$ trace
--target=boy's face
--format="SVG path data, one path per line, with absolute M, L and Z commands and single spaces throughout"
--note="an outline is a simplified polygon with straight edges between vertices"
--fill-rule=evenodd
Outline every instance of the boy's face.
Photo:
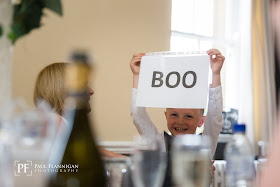
M 181 134 L 193 134 L 196 132 L 196 128 L 202 126 L 205 120 L 205 116 L 203 116 L 201 109 L 183 109 L 167 108 L 165 114 L 168 128 L 172 135 L 175 136 Z

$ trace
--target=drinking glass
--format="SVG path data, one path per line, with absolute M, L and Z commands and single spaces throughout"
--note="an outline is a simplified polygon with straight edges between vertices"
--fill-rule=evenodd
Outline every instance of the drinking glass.
M 131 169 L 134 186 L 139 187 L 157 187 L 162 186 L 163 180 L 165 175 L 166 167 L 166 152 L 164 152 L 162 144 L 160 138 L 158 137 L 151 139 L 144 138 L 140 136 L 136 136 L 134 139 L 134 152 L 132 158 L 132 164 Z
M 107 182 L 107 187 L 131 187 L 131 181 L 129 167 L 131 162 L 130 158 L 126 157 L 115 157 L 113 158 L 105 158 L 105 163 L 107 178 L 108 184 Z
M 49 105 L 45 102 L 39 102 L 35 110 L 29 107 L 23 99 L 15 99 L 13 100 L 7 101 L 4 105 L 0 107 L 0 124 L 1 138 L 5 140 L 8 145 L 15 160 L 28 159 L 46 159 L 47 156 L 50 150 L 50 147 L 55 136 L 56 130 L 56 123 L 55 114 L 51 112 Z
M 172 147 L 172 178 L 174 183 L 179 187 L 186 187 L 184 186 L 193 187 L 203 187 L 210 186 L 210 142 L 209 138 L 206 136 L 193 135 L 189 134 L 188 135 L 184 135 L 176 137 L 173 142 Z
M 20 115 L 15 115 L 12 122 L 14 127 L 14 140 L 15 145 L 19 148 L 26 149 L 30 149 L 37 150 L 41 152 L 44 149 L 49 149 L 51 142 L 55 135 L 56 127 L 57 127 L 55 114 L 51 112 L 49 105 L 45 102 L 40 102 L 35 110 L 30 108 L 25 109 Z

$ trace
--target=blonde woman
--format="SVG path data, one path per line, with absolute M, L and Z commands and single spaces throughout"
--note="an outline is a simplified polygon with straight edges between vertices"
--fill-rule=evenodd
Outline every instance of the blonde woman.
M 65 79 L 64 74 L 65 76 L 66 63 L 54 63 L 52 64 L 47 66 L 43 69 L 42 69 L 38 75 L 36 80 L 34 92 L 33 97 L 34 104 L 37 106 L 38 99 L 39 100 L 43 100 L 47 102 L 53 109 L 54 112 L 61 116 L 62 116 L 63 112 L 64 103 L 66 96 L 66 89 L 64 85 Z
M 58 118 L 58 124 L 61 124 L 62 120 L 66 125 L 67 121 L 63 118 L 63 115 L 64 111 L 63 111 L 65 99 L 66 99 L 67 95 L 65 84 L 65 72 L 67 65 L 67 63 L 59 62 L 58 63 L 54 63 L 47 66 L 41 70 L 37 77 L 34 90 L 33 99 L 35 105 L 36 107 L 39 100 L 43 100 L 47 102 L 51 107 L 53 110 L 53 112 L 57 114 Z M 100 151 L 103 156 L 108 157 L 115 157 L 124 156 L 107 150 L 100 147 Z M 91 107 L 89 101 L 90 101 L 90 97 L 94 94 L 94 91 L 90 88 L 88 88 L 88 96 L 87 94 L 88 100 L 88 112 L 92 111 L 91 110 Z

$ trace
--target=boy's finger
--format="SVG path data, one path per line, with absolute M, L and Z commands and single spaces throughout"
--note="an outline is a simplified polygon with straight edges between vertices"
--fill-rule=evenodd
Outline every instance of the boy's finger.
M 135 53 L 135 55 L 134 53 L 132 58 L 139 56 L 139 53 Z
M 222 56 L 218 56 L 215 58 L 220 59 L 223 61 L 225 60 L 225 57 L 221 55 Z
M 212 55 L 221 55 L 221 52 L 217 51 L 213 51 L 215 52 L 211 52 L 207 54 L 211 56 Z
M 216 54 L 216 56 L 223 57 L 225 57 L 221 54 Z
M 210 49 L 206 52 L 216 51 L 220 51 L 218 49 L 214 48 Z
M 207 51 L 208 54 L 214 52 L 221 52 L 219 50 L 215 49 L 211 49 Z
M 207 51 L 208 55 L 210 53 L 221 53 L 219 50 L 215 49 L 211 49 Z
M 133 65 L 135 65 L 141 61 L 139 60 L 134 60 L 136 59 L 132 60 L 130 64 Z
M 143 57 L 140 56 L 135 57 L 133 58 L 134 60 L 137 59 L 141 59 Z
M 215 58 L 211 58 L 214 59 L 222 59 L 224 62 L 225 57 L 222 55 L 216 55 Z
M 137 64 L 137 62 L 141 62 L 141 60 L 144 55 L 142 56 L 141 54 L 140 56 L 138 55 L 136 56 L 134 56 L 131 61 L 132 65 L 133 64 L 136 62 Z
M 138 56 L 144 53 L 134 53 L 133 56 Z
M 136 57 L 142 56 L 141 57 L 145 55 L 145 53 L 135 53 L 134 55 L 133 53 L 133 58 Z
M 213 55 L 210 55 L 211 59 L 216 59 L 217 56 L 215 54 L 211 54 Z
M 140 60 L 140 62 L 142 57 L 135 57 L 131 60 L 133 61 L 138 60 Z
M 218 50 L 216 49 L 210 49 L 206 51 L 208 52 L 206 53 L 210 53 L 211 51 Z

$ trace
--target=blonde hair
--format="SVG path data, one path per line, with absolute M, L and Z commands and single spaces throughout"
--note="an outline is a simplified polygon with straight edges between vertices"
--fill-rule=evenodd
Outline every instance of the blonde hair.
M 43 100 L 49 103 L 50 105 L 57 114 L 62 115 L 63 111 L 64 102 L 66 97 L 65 78 L 66 63 L 60 62 L 58 63 L 54 63 L 45 67 L 45 68 L 41 70 L 37 77 L 36 81 L 35 86 L 33 97 L 34 104 L 37 106 L 38 99 L 39 100 Z

